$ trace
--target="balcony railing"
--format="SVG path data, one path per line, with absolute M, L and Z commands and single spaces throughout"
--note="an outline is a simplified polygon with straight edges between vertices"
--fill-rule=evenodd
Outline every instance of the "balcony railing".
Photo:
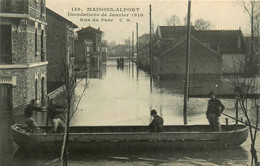
M 12 59 L 12 55 L 11 54 L 7 54 L 1 53 L 0 56 L 0 64 L 12 64 L 13 63 Z
M 19 13 L 24 14 L 24 13 L 28 14 L 28 0 L 20 1 L 15 1 L 5 0 L 1 0 L 0 2 L 1 10 L 0 12 L 3 13 Z

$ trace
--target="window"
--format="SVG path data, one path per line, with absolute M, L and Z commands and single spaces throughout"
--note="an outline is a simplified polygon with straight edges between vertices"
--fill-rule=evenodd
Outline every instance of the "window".
M 35 55 L 37 55 L 37 28 L 35 28 Z
M 41 84 L 41 93 L 42 101 L 43 101 L 45 97 L 45 95 L 44 91 L 45 93 L 44 88 L 44 77 L 42 77 Z
M 12 44 L 11 46 L 12 41 L 11 36 L 12 34 L 11 30 L 11 26 L 9 25 L 1 25 L 0 28 L 0 63 L 8 63 L 6 64 L 12 63 Z
M 41 60 L 42 62 L 45 61 L 45 56 L 44 43 L 44 30 L 42 30 L 41 35 Z
M 39 100 L 38 99 L 37 95 L 38 96 L 37 86 L 38 88 L 38 80 L 36 78 L 35 83 L 35 100 Z

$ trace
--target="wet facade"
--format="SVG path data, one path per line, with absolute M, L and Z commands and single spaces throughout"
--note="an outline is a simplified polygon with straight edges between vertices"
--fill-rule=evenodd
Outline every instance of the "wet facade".
M 111 55 L 109 56 L 116 57 L 123 57 L 127 56 L 125 57 L 129 56 L 129 50 L 131 50 L 133 49 L 128 47 L 130 46 L 125 44 L 123 45 L 118 45 L 112 48 Z
M 40 103 L 45 101 L 47 93 L 47 75 L 46 46 L 46 21 L 45 0 L 40 0 L 36 1 L 32 0 L 24 0 L 16 1 L 2 0 L 0 2 L 1 10 L 0 17 L 1 21 L 0 24 L 0 34 L 1 38 L 0 43 L 0 102 L 0 119 L 1 123 L 0 146 L 1 165 L 10 165 L 1 159 L 10 157 L 11 155 L 6 156 L 6 154 L 11 154 L 13 145 L 11 138 L 10 125 L 15 122 L 20 122 L 22 119 L 23 109 L 31 99 L 36 99 Z
M 48 26 L 46 27 L 47 41 L 47 57 L 46 57 L 48 62 L 47 71 L 47 75 L 48 79 L 47 84 L 48 88 L 48 92 L 51 92 L 61 86 L 65 84 L 65 74 L 66 68 L 67 66 L 73 69 L 74 63 L 74 28 L 77 28 L 78 26 L 74 24 L 70 21 L 61 16 L 50 9 L 46 7 L 46 19 Z
M 197 30 L 191 25 L 191 36 L 209 49 L 218 54 L 217 56 L 221 55 L 221 61 L 223 62 L 221 67 L 221 71 L 215 73 L 216 75 L 220 74 L 221 75 L 243 74 L 245 65 L 246 57 L 246 49 L 243 37 L 241 30 L 207 30 L 203 31 Z M 166 51 L 166 49 L 170 47 L 174 47 L 177 41 L 179 41 L 186 36 L 186 26 L 158 26 L 155 34 L 152 38 L 152 54 L 154 57 L 158 57 L 158 52 Z M 149 49 L 149 42 L 143 40 L 145 36 L 143 34 L 139 39 L 145 42 L 140 42 L 139 49 L 140 50 L 139 57 L 139 64 L 149 67 L 150 62 Z M 197 71 L 204 71 L 203 67 L 197 64 L 197 69 L 195 69 L 195 73 L 200 74 L 204 74 L 206 73 Z M 169 75 L 170 71 L 172 75 L 176 74 L 166 68 L 162 69 L 161 74 Z M 153 67 L 158 66 L 158 59 L 153 59 Z M 212 63 L 204 58 L 200 60 L 205 64 Z M 219 63 L 217 60 L 215 65 L 214 63 L 213 66 L 218 68 Z M 184 55 L 186 51 L 186 48 L 181 49 Z M 165 69 L 166 73 L 162 73 Z M 181 50 L 175 50 L 180 51 Z M 210 56 L 210 54 L 207 55 Z
M 3 101 L 11 110 L 4 110 L 10 112 L 20 106 L 26 105 L 31 99 L 35 99 L 41 101 L 45 100 L 47 92 L 47 81 L 46 68 L 48 63 L 46 60 L 46 19 L 45 2 L 44 0 L 34 1 L 30 0 L 16 1 L 9 1 L 5 0 L 1 2 L 1 36 L 0 75 L 0 83 L 1 91 L 5 91 L 8 99 L 8 101 Z M 19 114 L 22 112 L 18 110 L 13 112 L 15 114 Z
M 187 41 L 186 37 L 182 38 L 179 38 L 175 40 L 165 40 L 156 44 L 154 49 L 159 51 L 154 51 L 154 57 L 155 55 L 153 66 L 153 72 L 154 76 L 161 78 L 176 78 L 180 76 L 185 76 L 186 56 L 186 45 Z M 190 59 L 190 74 L 194 76 L 194 79 L 198 78 L 202 75 L 207 75 L 207 77 L 220 77 L 222 74 L 222 66 L 223 62 L 220 54 L 215 51 L 207 46 L 197 39 L 191 36 L 190 47 L 191 52 Z
M 75 39 L 75 62 L 79 67 L 80 68 L 83 66 L 84 66 L 84 68 L 90 68 L 90 65 L 99 65 L 102 61 L 102 42 L 101 44 L 102 38 L 102 33 L 103 33 L 100 29 L 100 28 L 97 29 L 90 26 L 89 27 L 83 28 L 80 30 L 79 30 L 76 32 L 78 37 L 76 41 Z M 82 64 L 86 63 L 83 65 Z

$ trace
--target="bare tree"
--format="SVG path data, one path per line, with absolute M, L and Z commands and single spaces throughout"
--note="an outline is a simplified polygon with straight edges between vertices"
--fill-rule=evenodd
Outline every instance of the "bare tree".
M 213 27 L 213 26 L 210 21 L 206 20 L 205 20 L 202 18 L 195 20 L 195 29 L 198 30 L 208 30 Z
M 126 38 L 122 39 L 123 40 L 125 45 L 129 45 L 130 42 L 128 38 L 124 39 Z
M 111 48 L 115 46 L 116 46 L 116 41 L 112 40 L 114 41 L 112 41 L 109 43 L 109 47 L 111 47 Z
M 236 97 L 236 102 L 238 103 L 239 107 L 246 119 L 248 123 L 251 142 L 251 150 L 250 150 L 252 158 L 251 165 L 255 165 L 259 164 L 258 161 L 257 152 L 255 144 L 257 137 L 257 133 L 260 129 L 258 128 L 260 121 L 259 113 L 260 104 L 259 93 L 259 89 L 260 85 L 255 74 L 252 70 L 252 68 L 255 64 L 253 58 L 259 55 L 257 48 L 257 38 L 254 36 L 259 35 L 259 18 L 258 20 L 259 12 L 260 2 L 252 1 L 241 1 L 240 3 L 250 17 L 251 37 L 249 42 L 248 50 L 248 54 L 246 59 L 233 60 L 234 65 L 235 76 L 230 80 L 234 88 L 234 92 Z M 244 69 L 243 73 L 245 73 L 243 77 L 239 76 L 242 72 L 237 70 L 242 68 Z
M 250 19 L 250 26 L 251 32 L 247 58 L 247 69 L 249 73 L 254 73 L 259 70 L 258 69 L 259 67 L 256 62 L 260 61 L 258 57 L 259 55 L 258 41 L 260 30 L 260 1 L 251 0 L 249 1 L 241 1 L 240 3 L 248 15 Z
M 258 126 L 260 121 L 260 115 L 259 117 L 260 111 L 260 101 L 258 96 L 259 90 L 259 86 L 257 80 L 255 76 L 247 77 L 240 77 L 237 75 L 232 79 L 231 80 L 231 84 L 233 85 L 236 98 L 236 102 L 238 103 L 238 107 L 242 112 L 244 116 L 246 119 L 247 125 L 249 126 L 249 130 L 251 142 L 251 146 L 252 164 L 250 165 L 257 165 L 258 161 L 257 155 L 257 151 L 255 146 L 255 142 L 257 137 L 257 133 L 259 130 Z
M 176 26 L 181 24 L 179 17 L 175 15 L 173 15 L 168 19 L 166 20 L 166 24 L 169 26 Z
M 66 68 L 64 74 L 63 72 L 65 79 L 65 85 L 64 89 L 65 95 L 65 100 L 67 108 L 66 130 L 64 136 L 63 148 L 62 149 L 61 156 L 61 160 L 63 157 L 63 165 L 66 166 L 67 166 L 69 152 L 70 124 L 71 121 L 74 115 L 78 109 L 79 104 L 85 91 L 87 88 L 87 82 L 79 96 L 76 96 L 75 91 L 75 90 L 78 85 L 83 79 L 84 78 L 77 80 L 76 75 L 79 74 L 74 72 L 73 65 L 70 60 L 67 64 L 66 62 Z M 63 152 L 64 150 L 64 154 Z
M 183 19 L 183 25 L 186 26 L 187 26 L 187 17 L 186 15 Z M 193 22 L 191 20 L 190 23 L 191 27 L 193 24 Z
M 44 166 L 55 164 L 59 164 L 59 163 L 63 162 L 63 165 L 66 166 L 68 165 L 69 148 L 70 130 L 70 123 L 75 113 L 77 112 L 79 104 L 85 91 L 87 88 L 88 84 L 87 79 L 85 85 L 80 95 L 75 94 L 75 90 L 77 87 L 79 83 L 80 83 L 87 78 L 85 77 L 79 78 L 77 79 L 76 75 L 82 74 L 81 71 L 77 71 L 77 73 L 74 69 L 74 63 L 71 59 L 67 58 L 64 58 L 62 63 L 63 68 L 64 69 L 60 71 L 60 75 L 64 83 L 63 94 L 60 100 L 62 100 L 64 103 L 66 107 L 66 112 L 65 119 L 63 119 L 66 126 L 64 133 L 64 137 L 63 144 L 61 149 L 61 153 L 59 158 L 55 159 L 50 162 L 44 164 Z M 64 48 L 62 54 L 65 54 L 65 50 Z M 85 74 L 87 74 L 86 71 Z

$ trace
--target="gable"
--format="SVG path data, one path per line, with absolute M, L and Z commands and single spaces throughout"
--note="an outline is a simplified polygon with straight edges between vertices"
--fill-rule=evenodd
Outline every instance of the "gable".
M 89 27 L 83 28 L 77 31 L 77 33 L 93 33 L 102 34 L 103 32 L 98 29 L 96 29 L 90 26 L 87 26 Z
M 211 55 L 215 56 L 219 58 L 221 58 L 221 54 L 220 54 L 206 45 L 204 44 L 199 40 L 193 37 L 191 37 L 191 39 L 190 46 L 191 50 L 190 54 L 192 55 L 194 53 L 193 51 L 196 51 L 196 53 L 203 52 L 207 52 Z M 186 56 L 187 42 L 186 43 L 187 39 L 186 38 L 182 38 L 184 39 L 177 43 L 166 50 L 165 50 L 158 56 L 168 56 L 169 53 L 173 50 L 175 50 L 175 52 L 179 52 L 182 56 Z M 195 50 L 194 49 L 195 47 Z
M 156 33 L 159 37 L 163 39 L 176 38 L 182 37 L 186 35 L 187 26 L 158 26 Z M 193 26 L 191 26 L 191 30 L 195 30 L 195 27 Z
M 241 30 L 219 31 L 209 30 L 207 31 L 192 31 L 191 34 L 198 39 L 204 43 L 209 45 L 210 47 L 211 48 L 223 54 L 233 54 L 244 53 L 247 51 L 246 50 Z

